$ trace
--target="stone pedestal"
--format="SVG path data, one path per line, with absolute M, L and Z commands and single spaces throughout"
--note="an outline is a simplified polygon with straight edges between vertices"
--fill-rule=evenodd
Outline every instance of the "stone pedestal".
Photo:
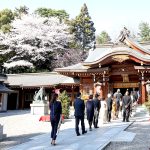
M 48 104 L 42 103 L 32 103 L 31 105 L 30 103 L 31 110 L 31 114 L 36 115 L 44 115 L 48 114 L 49 107 Z

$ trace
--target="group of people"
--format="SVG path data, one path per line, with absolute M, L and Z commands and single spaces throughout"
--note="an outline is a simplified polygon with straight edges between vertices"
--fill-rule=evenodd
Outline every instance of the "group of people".
M 81 92 L 77 93 L 77 96 L 74 102 L 74 106 L 75 126 L 75 131 L 77 136 L 80 136 L 81 134 L 79 130 L 79 123 L 81 122 L 82 135 L 87 133 L 87 131 L 85 128 L 84 118 L 85 116 L 85 111 L 86 109 L 86 114 L 89 126 L 89 131 L 92 131 L 92 126 L 93 124 L 94 128 L 99 128 L 98 125 L 99 115 L 100 113 L 100 117 L 101 123 L 109 122 L 112 120 L 110 119 L 115 119 L 119 117 L 119 113 L 121 113 L 123 118 L 122 122 L 123 121 L 129 122 L 129 118 L 131 110 L 131 106 L 136 102 L 138 98 L 138 94 L 134 89 L 129 96 L 129 90 L 126 91 L 124 96 L 120 93 L 120 89 L 118 89 L 114 94 L 108 93 L 107 98 L 106 100 L 99 95 L 100 94 L 95 94 L 93 99 L 93 95 L 89 95 L 89 99 L 85 103 L 81 98 Z M 51 143 L 52 145 L 56 145 L 55 141 L 57 136 L 58 128 L 61 118 L 62 111 L 62 107 L 61 103 L 58 99 L 58 94 L 55 93 L 52 98 L 50 102 L 50 117 L 52 129 L 51 132 Z
M 85 105 L 84 101 L 81 98 L 81 93 L 79 93 L 78 92 L 77 97 L 74 102 L 75 118 L 75 129 L 77 136 L 80 136 L 79 127 L 79 123 L 81 120 L 82 134 L 84 134 L 88 132 L 85 129 L 84 121 L 85 111 L 85 107 L 86 109 L 87 118 L 89 125 L 89 130 L 92 131 L 92 123 L 96 129 L 97 127 L 98 129 L 98 120 L 99 112 L 101 105 L 100 101 L 100 97 L 97 93 L 95 96 L 95 98 L 93 101 L 93 95 L 90 95 L 88 100 Z
M 81 120 L 82 134 L 83 134 L 87 132 L 86 130 L 85 132 L 84 117 L 84 113 L 86 108 L 86 114 L 89 126 L 89 131 L 92 131 L 92 123 L 94 127 L 94 128 L 98 128 L 98 123 L 99 113 L 100 115 L 100 120 L 102 124 L 107 122 L 111 122 L 111 119 L 115 120 L 121 116 L 124 119 L 121 121 L 126 122 L 124 121 L 129 122 L 129 118 L 132 111 L 132 106 L 137 104 L 138 97 L 139 97 L 137 92 L 133 87 L 133 92 L 132 90 L 130 94 L 128 90 L 128 88 L 126 91 L 123 97 L 122 93 L 121 95 L 120 89 L 117 89 L 117 90 L 114 94 L 108 93 L 107 98 L 106 100 L 99 95 L 100 94 L 95 94 L 95 96 L 93 99 L 93 95 L 89 95 L 89 99 L 88 99 L 85 104 L 84 102 L 81 98 L 81 93 L 78 93 L 77 98 L 76 98 L 74 103 L 75 115 L 75 129 L 77 136 L 80 136 L 79 127 L 79 123 Z

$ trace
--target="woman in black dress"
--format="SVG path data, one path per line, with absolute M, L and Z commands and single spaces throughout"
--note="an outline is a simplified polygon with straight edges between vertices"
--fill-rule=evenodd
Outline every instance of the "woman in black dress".
M 50 102 L 50 107 L 49 105 L 50 109 L 50 117 L 52 130 L 51 131 L 51 139 L 52 139 L 51 143 L 52 145 L 56 145 L 55 141 L 57 136 L 57 131 L 59 122 L 61 118 L 62 110 L 62 106 L 60 101 L 58 101 L 58 94 L 54 93 Z

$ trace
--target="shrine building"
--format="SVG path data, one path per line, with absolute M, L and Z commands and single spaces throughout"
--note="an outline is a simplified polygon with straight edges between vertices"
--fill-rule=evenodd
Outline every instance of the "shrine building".
M 147 99 L 147 97 L 150 92 L 150 43 L 139 43 L 134 41 L 130 36 L 130 32 L 125 28 L 121 32 L 121 33 L 116 42 L 112 44 L 102 45 L 93 50 L 90 50 L 87 58 L 84 62 L 74 65 L 62 68 L 55 69 L 55 71 L 63 75 L 79 79 L 80 83 L 79 88 L 84 97 L 90 94 L 95 94 L 96 92 L 100 93 L 103 98 L 106 98 L 109 92 L 114 93 L 119 88 L 122 94 L 124 95 L 126 90 L 132 91 L 134 87 L 140 94 L 139 103 L 143 104 Z

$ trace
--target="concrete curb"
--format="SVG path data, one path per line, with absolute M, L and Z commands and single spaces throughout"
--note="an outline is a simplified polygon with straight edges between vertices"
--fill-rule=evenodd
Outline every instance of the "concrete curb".
M 102 147 L 98 148 L 98 150 L 105 150 L 105 148 L 111 144 L 111 139 L 113 138 L 121 132 L 127 130 L 135 121 L 136 120 L 133 121 L 122 130 L 117 133 L 111 137 L 110 137 L 109 141 L 105 143 Z

